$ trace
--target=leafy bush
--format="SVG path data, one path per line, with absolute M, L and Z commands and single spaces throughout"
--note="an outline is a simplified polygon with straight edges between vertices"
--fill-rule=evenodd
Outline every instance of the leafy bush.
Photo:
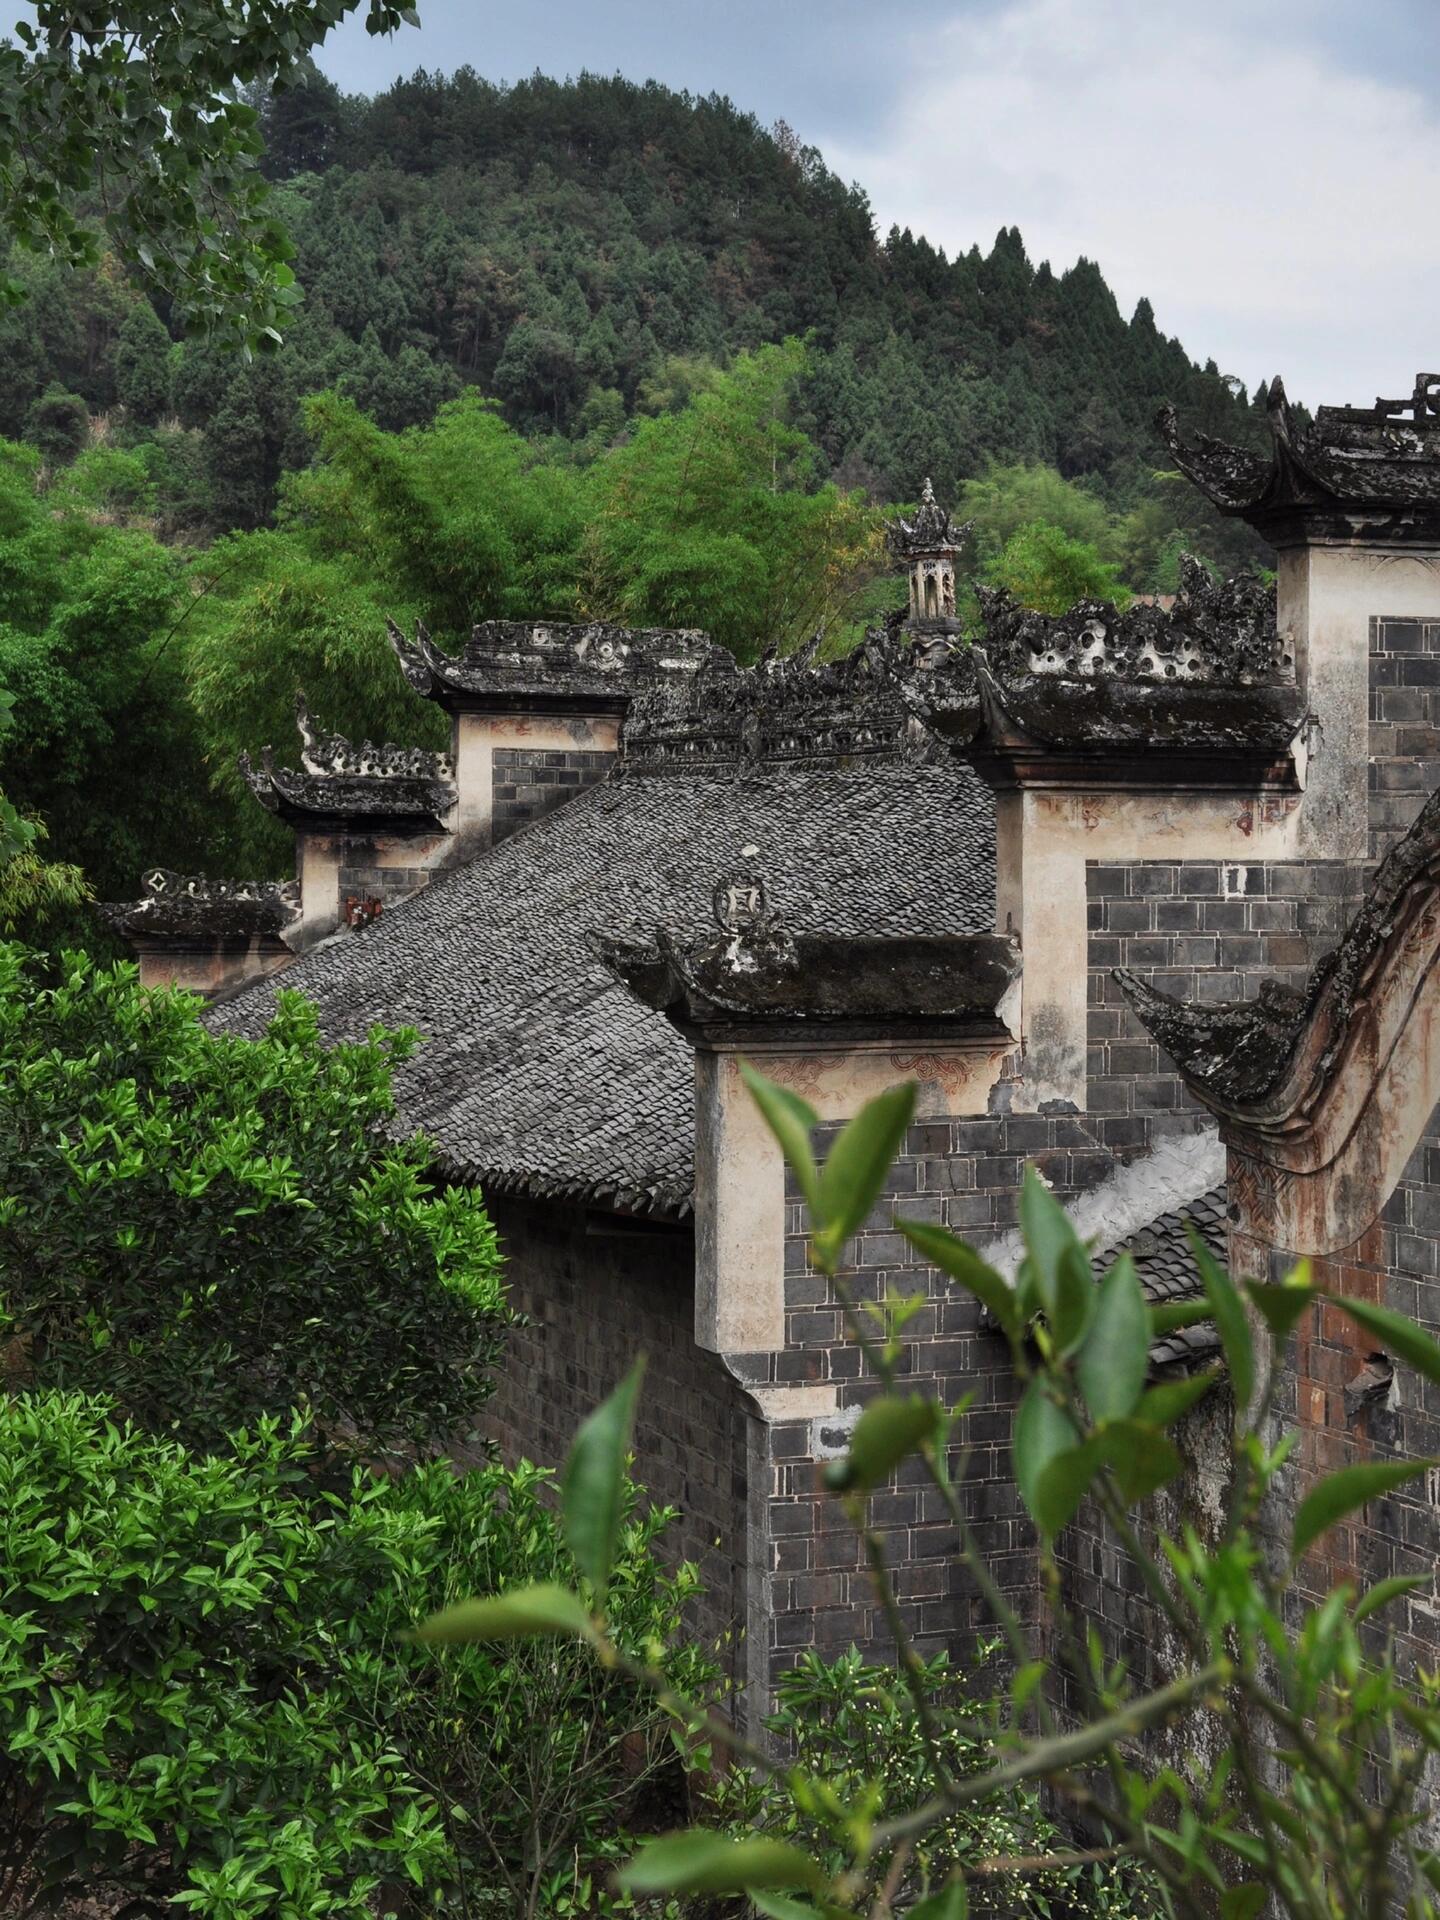
M 150 1438 L 107 1419 L 104 1405 L 79 1394 L 45 1394 L 0 1401 L 0 1911 L 38 1911 L 47 1895 L 123 1891 L 158 1913 L 171 1898 L 217 1920 L 364 1913 L 383 1876 L 403 1870 L 422 1884 L 443 1872 L 447 1849 L 437 1815 L 390 1744 L 356 1720 L 354 1671 L 314 1624 L 317 1592 L 343 1597 L 407 1551 L 415 1529 L 385 1511 L 382 1482 L 330 1518 L 298 1490 L 307 1461 L 294 1432 L 271 1419 L 233 1440 L 231 1458 L 197 1457 L 172 1440 Z
M 1440 1344 L 1402 1314 L 1316 1286 L 1304 1262 L 1282 1282 L 1234 1282 L 1192 1232 L 1204 1301 L 1149 1306 L 1128 1253 L 1096 1275 L 1089 1248 L 1033 1168 L 1019 1198 L 1025 1253 L 1012 1283 L 940 1226 L 897 1221 L 918 1253 L 989 1310 L 1024 1390 L 1011 1437 L 1016 1484 L 1036 1529 L 1049 1616 L 1040 1639 L 1010 1608 L 966 1519 L 956 1421 L 965 1409 L 904 1388 L 899 1328 L 925 1297 L 856 1304 L 840 1271 L 844 1248 L 878 1201 L 914 1111 L 914 1084 L 883 1092 L 841 1130 L 822 1170 L 811 1151 L 817 1117 L 801 1098 L 746 1069 L 747 1080 L 809 1207 L 811 1262 L 831 1280 L 876 1388 L 826 1479 L 860 1538 L 897 1651 L 894 1690 L 909 1693 L 924 1791 L 881 1750 L 860 1766 L 851 1729 L 821 1740 L 816 1769 L 781 1766 L 616 1648 L 609 1630 L 604 1570 L 640 1369 L 579 1430 L 566 1471 L 566 1526 L 585 1580 L 573 1594 L 551 1585 L 452 1607 L 420 1629 L 422 1637 L 491 1641 L 520 1632 L 572 1635 L 654 1686 L 682 1729 L 706 1729 L 757 1769 L 794 1834 L 693 1828 L 652 1841 L 622 1870 L 618 1884 L 636 1895 L 744 1895 L 767 1920 L 965 1920 L 971 1882 L 1012 1899 L 1037 1876 L 1122 1862 L 1137 1873 L 1146 1904 L 1172 1917 L 1250 1920 L 1267 1911 L 1303 1920 L 1396 1912 L 1433 1920 L 1440 1880 L 1431 1784 L 1440 1750 L 1440 1676 L 1402 1668 L 1383 1615 L 1431 1576 L 1398 1574 L 1362 1592 L 1342 1581 L 1309 1607 L 1296 1594 L 1297 1569 L 1332 1526 L 1434 1467 L 1430 1460 L 1368 1461 L 1318 1477 L 1295 1507 L 1281 1476 L 1293 1441 L 1279 1429 L 1286 1349 L 1300 1322 L 1318 1308 L 1346 1318 L 1440 1388 Z M 935 1712 L 934 1679 L 906 1631 L 870 1497 L 913 1459 L 939 1500 L 1010 1657 L 1010 1682 L 982 1765 Z M 1183 1472 L 1171 1431 L 1214 1385 L 1221 1368 L 1149 1386 L 1149 1356 L 1156 1331 L 1205 1317 L 1215 1324 L 1232 1391 L 1218 1420 L 1229 1444 L 1223 1520 L 1212 1543 L 1188 1522 L 1169 1533 L 1144 1504 Z M 1092 1618 L 1067 1603 L 1055 1544 L 1086 1498 L 1134 1567 L 1176 1647 L 1173 1677 L 1148 1690 L 1107 1656 Z M 1096 1845 L 971 1861 L 955 1857 L 952 1825 L 1044 1784 L 1103 1836 Z M 1053 1695 L 1061 1678 L 1073 1689 L 1065 1720 Z M 1089 1883 L 1103 1908 L 1116 1888 Z
M 625 1850 L 624 1820 L 677 1762 L 663 1708 L 570 1641 L 427 1651 L 401 1642 L 403 1629 L 472 1581 L 485 1589 L 576 1577 L 538 1468 L 454 1470 L 438 1462 L 390 1479 L 357 1469 L 346 1492 L 317 1493 L 298 1427 L 267 1419 L 212 1458 L 116 1422 L 95 1398 L 52 1392 L 0 1401 L 0 1912 L 28 1915 L 53 1896 L 124 1894 L 157 1914 L 172 1902 L 210 1920 L 294 1920 L 397 1908 L 548 1915 L 588 1911 L 606 1860 Z M 617 1640 L 636 1657 L 656 1658 L 687 1691 L 705 1691 L 712 1676 L 697 1654 L 656 1654 L 675 1633 L 695 1572 L 660 1573 L 654 1548 L 669 1515 L 639 1512 L 626 1489 L 610 1593 Z
M 12 1371 L 37 1384 L 105 1391 L 138 1424 L 208 1446 L 261 1415 L 307 1408 L 332 1445 L 446 1444 L 465 1432 L 488 1395 L 506 1321 L 494 1231 L 476 1193 L 431 1184 L 424 1141 L 388 1142 L 391 1066 L 416 1044 L 414 1035 L 375 1033 L 362 1044 L 325 1047 L 309 1004 L 287 994 L 265 1039 L 218 1037 L 201 1026 L 193 997 L 139 990 L 132 966 L 103 968 L 72 954 L 48 986 L 38 957 L 0 947 L 0 1289 Z
M 394 1636 L 432 1605 L 453 1603 L 474 1590 L 492 1593 L 526 1582 L 572 1583 L 576 1569 L 553 1508 L 549 1473 L 523 1463 L 511 1474 L 492 1468 L 456 1477 L 439 1464 L 408 1473 L 387 1492 L 384 1510 L 436 1530 L 426 1549 L 427 1580 L 422 1593 L 411 1580 L 383 1593 L 353 1641 L 373 1649 L 373 1692 L 388 1699 L 386 1719 L 396 1744 L 448 1812 L 459 1910 L 516 1917 L 603 1913 L 632 1908 L 609 1893 L 611 1870 L 629 1854 L 634 1830 L 670 1824 L 687 1813 L 689 1771 L 709 1761 L 705 1742 L 686 1741 L 652 1692 L 572 1640 L 465 1643 L 394 1661 Z M 709 1698 L 718 1680 L 712 1662 L 682 1634 L 682 1612 L 699 1587 L 693 1565 L 663 1573 L 657 1549 L 673 1511 L 641 1508 L 634 1488 L 624 1486 L 608 1605 L 615 1642 L 629 1661 L 648 1661 L 690 1697 Z
M 776 1745 L 807 1780 L 824 1783 L 824 1803 L 797 1789 L 795 1777 L 736 1768 L 717 1773 L 708 1811 L 737 1838 L 752 1830 L 798 1845 L 837 1877 L 849 1863 L 834 1830 L 833 1805 L 862 1806 L 871 1801 L 892 1816 L 924 1805 L 933 1789 L 927 1741 L 914 1696 L 894 1666 L 870 1663 L 854 1647 L 830 1663 L 810 1649 L 776 1681 L 776 1710 L 766 1723 Z M 951 1812 L 916 1845 L 902 1887 L 977 1870 L 981 1862 L 1060 1855 L 1068 1844 L 1028 1783 Z M 924 1695 L 929 1728 L 951 1776 L 958 1780 L 985 1772 L 1001 1733 L 1003 1704 L 942 1654 L 922 1663 L 917 1679 Z M 1093 1913 L 1133 1912 L 1132 1892 L 1113 1861 L 1052 1866 L 1008 1888 L 1007 1914 L 1049 1916 L 1056 1908 Z M 895 1862 L 889 1851 L 873 1863 L 882 1876 Z

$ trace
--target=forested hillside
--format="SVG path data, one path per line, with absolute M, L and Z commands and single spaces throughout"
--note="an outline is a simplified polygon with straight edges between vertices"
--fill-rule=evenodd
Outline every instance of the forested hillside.
M 0 432 L 64 444 L 60 401 L 36 408 L 48 386 L 79 395 L 93 415 L 124 407 L 131 423 L 160 430 L 177 517 L 206 527 L 259 525 L 272 510 L 278 473 L 308 457 L 296 403 L 304 393 L 337 383 L 386 429 L 423 422 L 466 384 L 495 396 L 521 431 L 603 445 L 635 411 L 662 411 L 687 395 L 708 364 L 789 335 L 810 335 L 816 353 L 796 413 L 836 481 L 885 500 L 911 497 L 925 472 L 949 492 L 988 462 L 1043 462 L 1092 485 L 1112 504 L 1134 504 L 1163 460 L 1151 419 L 1165 397 L 1201 426 L 1248 439 L 1258 426 L 1242 397 L 1157 331 L 1147 302 L 1127 321 L 1094 265 L 1083 262 L 1061 276 L 1031 262 L 1015 228 L 952 262 L 909 232 L 877 238 L 863 191 L 840 183 L 817 154 L 732 107 L 618 79 L 534 80 L 506 91 L 464 71 L 448 79 L 421 74 L 373 100 L 343 99 L 323 76 L 261 104 L 283 213 L 298 245 L 296 276 L 304 294 L 282 352 L 249 365 L 198 344 L 172 350 L 162 321 L 105 272 L 85 280 L 39 272 L 34 301 L 0 318 Z
M 0 668 L 1 794 L 49 827 L 49 855 L 82 866 L 101 897 L 129 894 L 143 865 L 283 872 L 286 838 L 240 789 L 236 753 L 291 742 L 291 702 L 302 689 L 325 725 L 376 738 L 427 739 L 435 717 L 403 689 L 383 636 L 386 614 L 456 637 L 476 618 L 539 615 L 703 625 L 745 657 L 820 635 L 840 649 L 903 594 L 883 560 L 882 521 L 927 475 L 976 529 L 972 565 L 1038 606 L 1170 587 L 1184 546 L 1227 568 L 1267 557 L 1246 530 L 1219 520 L 1164 464 L 1151 417 L 1166 397 L 1194 424 L 1245 442 L 1265 433 L 1255 405 L 1157 331 L 1146 303 L 1128 320 L 1091 264 L 1057 276 L 1030 261 L 1015 229 L 953 261 L 907 233 L 877 237 L 866 200 L 780 127 L 770 133 L 731 105 L 611 78 L 499 88 L 464 72 L 405 81 L 375 100 L 343 99 L 323 77 L 259 101 L 280 210 L 296 241 L 293 322 L 277 351 L 251 360 L 187 339 L 105 259 L 93 273 L 12 261 L 31 297 L 0 312 Z

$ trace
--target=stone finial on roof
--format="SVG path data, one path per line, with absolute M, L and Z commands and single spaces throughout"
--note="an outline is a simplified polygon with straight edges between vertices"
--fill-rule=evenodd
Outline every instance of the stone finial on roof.
M 899 515 L 887 528 L 887 540 L 892 552 L 906 560 L 920 555 L 959 551 L 973 527 L 973 522 L 956 523 L 946 509 L 937 500 L 931 479 L 927 477 L 923 484 L 919 507 L 910 521 Z

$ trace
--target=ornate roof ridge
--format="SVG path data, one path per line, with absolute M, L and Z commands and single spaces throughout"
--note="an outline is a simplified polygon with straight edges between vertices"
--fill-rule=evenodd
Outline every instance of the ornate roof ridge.
M 1377 399 L 1372 407 L 1321 406 L 1308 427 L 1296 420 L 1279 376 L 1270 383 L 1264 403 L 1272 443 L 1268 456 L 1198 433 L 1188 440 L 1181 435 L 1174 406 L 1167 404 L 1156 415 L 1156 424 L 1178 468 L 1223 511 L 1250 519 L 1262 533 L 1285 537 L 1296 518 L 1327 522 L 1347 512 L 1364 514 L 1368 532 L 1398 536 L 1419 530 L 1434 533 L 1434 515 L 1440 507 L 1440 375 L 1420 373 L 1408 400 Z M 1342 517 L 1332 525 L 1343 531 Z
M 572 623 L 543 619 L 482 622 L 473 627 L 462 651 L 453 654 L 438 646 L 420 621 L 411 641 L 392 619 L 386 628 L 406 681 L 416 693 L 445 705 L 492 701 L 502 705 L 552 701 L 622 710 L 635 691 L 647 686 L 717 668 L 717 659 L 731 658 L 699 629 L 626 627 L 598 621 Z
M 176 935 L 185 934 L 239 937 L 267 933 L 278 934 L 301 915 L 300 887 L 297 880 L 230 880 L 188 875 L 156 867 L 142 875 L 142 893 L 139 901 L 102 904 L 100 913 L 115 930 L 132 934 Z
M 904 682 L 922 672 L 950 645 L 898 629 L 870 631 L 857 649 L 841 659 L 820 660 L 816 642 L 787 657 L 768 657 L 747 668 L 732 665 L 715 675 L 703 671 L 688 683 L 650 687 L 635 698 L 622 731 L 619 777 L 692 770 L 734 773 L 766 767 L 818 767 L 872 757 L 912 760 L 928 758 L 929 744 L 902 696 Z
M 715 932 L 657 924 L 650 933 L 596 934 L 590 943 L 597 956 L 637 998 L 681 1027 L 734 1028 L 777 1022 L 809 1026 L 910 1030 L 923 1027 L 978 1028 L 996 1035 L 1009 1030 L 1004 1011 L 1021 969 L 1019 945 L 1011 936 L 985 932 L 954 935 L 794 933 L 773 898 L 754 846 L 745 846 L 735 867 L 718 877 L 711 894 Z
M 279 813 L 299 824 L 310 816 L 411 817 L 431 824 L 452 809 L 456 799 L 454 762 L 446 753 L 391 744 L 353 743 L 342 734 L 322 732 L 313 722 L 303 694 L 296 698 L 296 719 L 301 741 L 301 770 L 277 767 L 271 746 L 263 748 L 259 768 L 244 751 L 237 762 L 253 794 L 268 811 Z
M 1170 607 L 1138 602 L 1121 611 L 1112 603 L 1086 598 L 1061 615 L 1043 614 L 1022 606 L 1003 588 L 976 587 L 984 629 L 983 646 L 993 672 L 1006 679 L 1043 675 L 1204 682 L 1236 686 L 1294 683 L 1295 663 L 1292 638 L 1276 630 L 1276 590 L 1252 575 L 1238 574 L 1216 581 L 1202 562 L 1187 553 L 1179 558 L 1179 589 Z

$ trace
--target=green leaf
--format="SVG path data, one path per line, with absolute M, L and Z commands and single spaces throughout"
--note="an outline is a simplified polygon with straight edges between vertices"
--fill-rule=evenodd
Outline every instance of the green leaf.
M 834 1143 L 819 1176 L 814 1241 L 823 1263 L 836 1261 L 850 1237 L 857 1231 L 883 1192 L 891 1168 L 913 1117 L 916 1089 L 912 1081 L 884 1091 L 870 1102 L 845 1126 Z
M 1173 1443 L 1157 1428 L 1135 1419 L 1109 1421 L 1098 1437 L 1103 1446 L 1104 1459 L 1115 1474 L 1122 1497 L 1129 1503 L 1141 1501 L 1178 1476 L 1183 1469 L 1183 1461 Z
M 1400 1358 L 1433 1383 L 1440 1384 L 1440 1347 L 1411 1320 L 1386 1308 L 1336 1295 L 1327 1295 L 1331 1300 L 1361 1326 L 1374 1335 L 1387 1352 Z
M 742 1077 L 799 1183 L 813 1220 L 819 1218 L 818 1198 L 819 1176 L 814 1159 L 810 1138 L 819 1118 L 808 1104 L 790 1091 L 768 1080 L 743 1060 L 739 1066 Z
M 908 1911 L 908 1920 L 966 1920 L 968 1909 L 967 1889 L 963 1880 L 955 1879 L 942 1889 L 923 1900 Z
M 1255 1920 L 1265 1905 L 1268 1898 L 1268 1889 L 1262 1884 L 1246 1883 L 1226 1888 L 1220 1897 L 1220 1910 L 1221 1920 Z
M 1246 1283 L 1246 1292 L 1278 1341 L 1287 1339 L 1305 1310 L 1317 1297 L 1316 1289 L 1308 1282 L 1308 1262 L 1302 1264 L 1280 1285 L 1250 1281 Z M 1297 1279 L 1302 1273 L 1306 1278 Z
M 1254 1391 L 1255 1373 L 1253 1342 L 1242 1299 L 1230 1278 L 1191 1223 L 1186 1221 L 1186 1230 L 1220 1337 L 1234 1392 L 1237 1424 L 1243 1420 Z
M 741 1893 L 756 1889 L 814 1889 L 824 1884 L 824 1870 L 798 1849 L 778 1841 L 757 1837 L 736 1840 L 705 1830 L 690 1830 L 665 1836 L 646 1845 L 618 1874 L 618 1885 L 626 1893 Z
M 1067 1247 L 1061 1255 L 1057 1271 L 1054 1305 L 1048 1320 L 1057 1352 L 1062 1358 L 1074 1355 L 1084 1342 L 1097 1311 L 1097 1293 L 1090 1263 L 1083 1251 Z
M 1392 1601 L 1409 1591 L 1431 1588 L 1433 1576 L 1410 1576 L 1394 1576 L 1378 1583 L 1360 1598 L 1354 1608 L 1352 1618 L 1357 1624 L 1386 1607 Z
M 834 1491 L 868 1491 L 885 1481 L 897 1465 L 935 1433 L 940 1410 L 935 1401 L 917 1395 L 908 1397 L 884 1396 L 869 1403 L 858 1420 L 845 1459 L 833 1463 L 827 1473 L 827 1483 Z
M 1094 1322 L 1080 1352 L 1077 1371 L 1080 1388 L 1092 1416 L 1098 1421 L 1134 1414 L 1143 1392 L 1149 1364 L 1150 1323 L 1148 1310 L 1132 1257 L 1125 1253 L 1112 1266 L 1100 1284 Z
M 1047 1537 L 1054 1538 L 1073 1517 L 1103 1463 L 1103 1437 L 1097 1435 L 1054 1456 L 1042 1469 L 1037 1478 L 1031 1510 L 1036 1523 Z
M 1020 1405 L 1014 1424 L 1013 1447 L 1017 1484 L 1028 1511 L 1044 1530 L 1040 1508 L 1045 1505 L 1040 1489 L 1041 1478 L 1050 1463 L 1077 1446 L 1079 1437 L 1070 1417 L 1047 1396 L 1039 1379 L 1030 1385 Z
M 1180 1380 L 1162 1383 L 1147 1390 L 1135 1411 L 1135 1418 L 1148 1425 L 1163 1429 L 1174 1423 L 1207 1393 L 1221 1375 L 1217 1366 L 1204 1371 Z
M 632 1437 L 636 1405 L 645 1363 L 641 1356 L 611 1394 L 580 1424 L 562 1475 L 562 1500 L 566 1538 L 576 1562 L 599 1596 L 603 1596 L 608 1583 L 624 1508 L 625 1470 Z
M 1020 1222 L 1040 1305 L 1050 1318 L 1055 1312 L 1061 1260 L 1068 1250 L 1075 1256 L 1082 1272 L 1089 1273 L 1088 1255 L 1063 1208 L 1032 1163 L 1026 1165 L 1020 1199 Z
M 1024 1325 L 1016 1293 L 1000 1274 L 986 1263 L 966 1244 L 944 1228 L 927 1223 L 898 1220 L 897 1227 L 922 1256 L 977 1297 L 1013 1341 L 1019 1338 Z
M 440 1645 L 559 1635 L 595 1640 L 593 1622 L 577 1595 L 555 1584 L 540 1584 L 491 1597 L 463 1601 L 434 1614 L 411 1633 L 410 1638 L 423 1644 Z
M 1345 1515 L 1372 1499 L 1385 1494 L 1437 1464 L 1434 1460 L 1423 1459 L 1409 1462 L 1363 1464 L 1340 1470 L 1326 1477 L 1303 1501 L 1295 1518 L 1291 1555 L 1297 1560 L 1318 1537 Z
M 856 1920 L 854 1908 L 836 1906 L 824 1901 L 816 1903 L 792 1898 L 787 1895 L 762 1891 L 752 1888 L 748 1896 L 756 1910 L 768 1920 Z

